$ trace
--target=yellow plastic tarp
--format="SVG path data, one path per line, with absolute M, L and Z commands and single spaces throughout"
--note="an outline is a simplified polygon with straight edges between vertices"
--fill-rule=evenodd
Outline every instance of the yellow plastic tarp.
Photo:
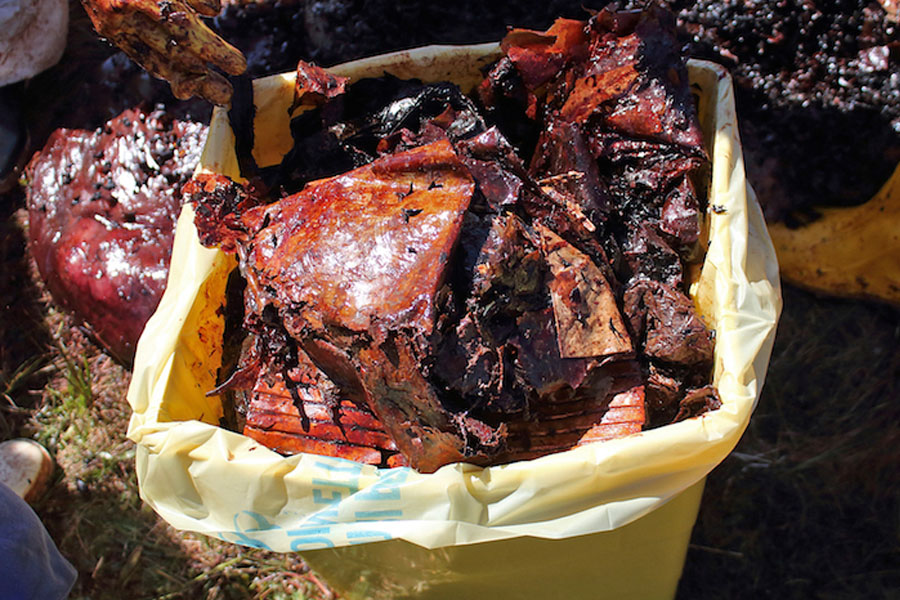
M 618 529 L 660 508 L 687 489 L 701 490 L 703 478 L 732 450 L 746 426 L 762 387 L 781 304 L 775 255 L 756 201 L 745 180 L 730 78 L 722 66 L 692 60 L 689 69 L 712 162 L 708 253 L 698 281 L 691 287 L 695 302 L 716 332 L 714 379 L 724 404 L 721 409 L 696 418 L 608 442 L 597 443 L 533 460 L 486 468 L 454 463 L 426 476 L 408 468 L 381 469 L 339 459 L 309 455 L 283 457 L 248 438 L 218 426 L 222 411 L 220 399 L 208 396 L 221 360 L 222 314 L 225 280 L 234 260 L 198 244 L 191 208 L 185 207 L 178 222 L 167 291 L 139 341 L 128 399 L 134 410 L 127 435 L 137 443 L 137 473 L 143 499 L 171 525 L 235 542 L 280 551 L 302 551 L 400 539 L 429 549 L 523 537 L 559 539 Z M 344 64 L 331 70 L 355 78 L 389 73 L 431 81 L 451 79 L 468 89 L 480 79 L 479 68 L 499 56 L 496 44 L 463 47 L 428 47 Z M 292 99 L 293 73 L 256 80 L 256 158 L 261 166 L 276 163 L 290 147 L 288 108 Z M 200 168 L 238 177 L 232 136 L 223 110 L 215 111 Z M 658 524 L 660 537 L 691 528 L 697 502 L 671 518 L 671 531 Z

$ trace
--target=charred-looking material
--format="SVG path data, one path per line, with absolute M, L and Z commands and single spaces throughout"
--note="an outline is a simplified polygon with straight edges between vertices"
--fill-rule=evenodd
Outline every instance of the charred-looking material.
M 301 63 L 298 69 L 298 82 L 295 91 L 295 105 L 306 109 L 291 120 L 291 131 L 294 144 L 280 165 L 263 170 L 262 177 L 267 186 L 291 193 L 298 191 L 309 181 L 336 175 L 366 164 L 380 156 L 446 138 L 455 142 L 481 133 L 486 127 L 474 104 L 456 86 L 447 83 L 423 84 L 417 81 L 401 81 L 388 76 L 381 79 L 366 79 L 347 85 L 345 80 L 328 74 L 317 67 Z
M 175 96 L 184 100 L 196 94 L 219 106 L 227 104 L 232 94 L 232 87 L 224 77 L 213 68 L 216 67 L 232 75 L 242 74 L 246 68 L 246 60 L 240 52 L 212 31 L 199 17 L 217 15 L 220 9 L 220 0 L 81 0 L 98 34 L 113 42 L 137 63 L 158 78 L 168 81 Z
M 298 350 L 286 365 L 277 352 L 268 353 L 269 361 L 260 368 L 253 369 L 253 377 L 236 388 L 233 396 L 244 434 L 283 454 L 293 454 L 302 452 L 339 457 L 384 467 L 400 466 L 407 464 L 381 422 L 365 404 L 356 404 L 330 379 L 316 366 L 302 350 Z M 259 340 L 252 335 L 244 341 L 241 367 L 261 358 L 267 352 L 258 346 Z
M 651 373 L 649 390 L 653 420 L 686 416 L 697 403 L 687 403 L 680 412 L 675 408 L 688 389 L 707 382 L 712 360 L 712 339 L 684 292 L 682 257 L 694 254 L 700 231 L 700 205 L 694 188 L 707 162 L 694 104 L 687 83 L 687 71 L 679 56 L 672 15 L 661 9 L 651 8 L 645 11 L 601 11 L 587 23 L 586 61 L 575 60 L 572 67 L 547 78 L 547 65 L 584 52 L 582 43 L 571 34 L 535 49 L 536 37 L 522 51 L 529 59 L 516 61 L 517 69 L 533 69 L 534 74 L 521 74 L 521 81 L 538 81 L 545 86 L 545 126 L 531 161 L 531 172 L 564 173 L 571 170 L 584 174 L 575 185 L 568 185 L 568 200 L 580 208 L 600 234 L 613 234 L 602 243 L 617 280 L 625 284 L 623 307 L 644 373 Z M 548 51 L 553 47 L 575 48 L 563 54 Z M 517 37 L 528 40 L 523 32 L 513 32 Z M 661 377 L 663 370 L 673 377 Z
M 172 120 L 161 112 L 150 113 L 138 109 L 126 111 L 96 131 L 58 129 L 27 167 L 30 246 L 41 274 L 54 299 L 77 316 L 112 355 L 124 363 L 131 363 L 140 332 L 159 302 L 166 283 L 175 225 L 181 206 L 181 186 L 188 181 L 198 161 L 206 133 L 206 125 Z
M 287 333 L 305 350 L 320 369 L 347 390 L 359 391 L 352 400 L 369 408 L 383 422 L 406 457 L 425 470 L 434 470 L 448 457 L 455 461 L 463 458 L 462 435 L 421 372 L 418 357 L 423 354 L 436 317 L 434 303 L 475 185 L 448 141 L 444 140 L 383 158 L 343 175 L 311 184 L 302 192 L 272 205 L 247 211 L 242 217 L 247 233 L 239 248 L 247 284 L 246 301 L 250 328 L 264 329 L 270 314 L 276 315 Z
M 512 31 L 502 44 L 506 55 L 489 72 L 477 94 L 489 110 L 485 120 L 455 86 L 382 79 L 347 85 L 317 68 L 301 64 L 297 104 L 307 108 L 293 122 L 295 148 L 277 172 L 302 190 L 265 206 L 227 179 L 210 176 L 190 184 L 202 241 L 237 253 L 244 278 L 244 326 L 248 333 L 236 368 L 220 389 L 236 390 L 246 421 L 243 432 L 283 452 L 319 452 L 381 465 L 408 464 L 427 473 L 456 460 L 486 465 L 531 458 L 702 413 L 718 406 L 715 390 L 707 385 L 712 364 L 712 338 L 684 291 L 682 255 L 692 248 L 699 232 L 699 207 L 692 181 L 706 160 L 682 61 L 674 51 L 674 32 L 666 16 L 655 9 L 642 13 L 601 11 L 587 22 L 560 20 L 547 32 Z M 500 108 L 509 105 L 540 129 L 533 148 L 515 148 L 508 139 Z

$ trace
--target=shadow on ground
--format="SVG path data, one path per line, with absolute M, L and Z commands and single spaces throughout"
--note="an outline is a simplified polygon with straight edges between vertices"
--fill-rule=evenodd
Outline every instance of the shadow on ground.
M 900 311 L 871 303 L 824 299 L 785 287 L 785 306 L 764 392 L 748 430 L 735 452 L 710 475 L 678 595 L 680 599 L 731 598 L 878 598 L 900 596 L 900 479 L 900 434 L 896 425 L 900 418 Z M 74 598 L 229 598 L 266 594 L 255 582 L 264 580 L 303 589 L 305 568 L 298 558 L 250 551 L 197 536 L 174 532 L 139 501 L 133 470 L 133 449 L 123 437 L 128 418 L 123 397 L 127 374 L 79 340 L 64 339 L 68 360 L 61 356 L 54 341 L 61 318 L 51 315 L 29 277 L 24 236 L 14 213 L 22 204 L 21 194 L 0 195 L 0 299 L 4 312 L 0 325 L 0 366 L 5 393 L 21 405 L 0 404 L 0 436 L 36 434 L 55 452 L 62 466 L 58 481 L 38 509 L 64 553 L 80 570 Z M 583 17 L 582 2 L 553 1 L 490 6 L 468 0 L 451 5 L 420 2 L 307 2 L 302 5 L 282 0 L 269 16 L 249 7 L 229 9 L 216 23 L 228 38 L 260 59 L 250 67 L 256 75 L 291 69 L 301 56 L 325 64 L 421 44 L 475 42 L 498 39 L 510 24 L 544 29 L 558 15 Z M 897 145 L 897 135 L 878 108 L 861 106 L 852 111 L 784 106 L 758 122 L 760 95 L 745 89 L 739 107 L 751 181 L 776 212 L 823 199 L 844 203 L 866 199 L 886 177 L 880 170 L 897 162 L 885 153 Z M 40 101 L 27 106 L 35 148 L 57 126 L 93 127 L 125 106 L 166 92 L 165 85 L 152 82 L 125 59 L 95 40 L 78 2 L 74 2 L 68 60 L 19 91 Z M 844 164 L 829 151 L 836 147 L 849 148 Z M 751 6 L 747 3 L 726 3 L 733 9 Z M 87 60 L 90 77 L 77 59 Z
M 52 344 L 52 339 L 44 320 L 43 308 L 39 300 L 40 295 L 29 274 L 25 237 L 16 211 L 18 196 L 15 192 L 7 195 L 0 194 L 0 305 L 3 311 L 3 317 L 0 321 L 0 440 L 9 438 L 30 415 L 30 411 L 40 400 L 42 388 L 47 380 L 44 357 Z
M 895 426 L 900 419 L 900 310 L 869 303 L 818 298 L 790 287 L 784 287 L 784 309 L 763 394 L 748 429 L 736 450 L 710 475 L 679 591 L 679 598 L 887 598 L 900 594 L 900 479 L 900 430 Z

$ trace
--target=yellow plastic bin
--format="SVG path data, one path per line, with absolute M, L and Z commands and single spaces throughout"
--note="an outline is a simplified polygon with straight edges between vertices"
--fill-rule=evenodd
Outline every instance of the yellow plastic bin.
M 517 600 L 548 599 L 636 599 L 671 598 L 675 593 L 700 502 L 705 480 L 701 480 L 646 516 L 614 530 L 556 540 L 526 537 L 476 544 L 427 549 L 403 540 L 395 540 L 305 552 L 303 557 L 311 568 L 322 575 L 342 597 L 378 600 L 417 598 L 456 600 L 466 598 Z
M 723 401 L 723 408 L 696 418 L 608 442 L 597 443 L 533 460 L 486 468 L 454 463 L 425 476 L 407 468 L 380 469 L 339 459 L 309 455 L 282 457 L 244 436 L 218 427 L 223 410 L 219 398 L 206 396 L 220 364 L 224 286 L 234 259 L 198 245 L 191 208 L 185 207 L 178 223 L 167 291 L 139 341 L 128 399 L 134 410 L 127 435 L 137 443 L 137 473 L 143 499 L 173 526 L 252 546 L 302 553 L 312 567 L 348 598 L 606 598 L 668 598 L 675 593 L 706 475 L 731 452 L 747 425 L 763 383 L 781 303 L 775 255 L 756 201 L 745 180 L 730 78 L 722 66 L 693 60 L 688 71 L 700 101 L 701 122 L 713 161 L 708 220 L 710 244 L 700 277 L 690 291 L 702 315 L 717 330 L 714 379 Z M 500 55 L 497 44 L 456 47 L 427 47 L 334 66 L 332 72 L 353 78 L 391 74 L 430 81 L 453 80 L 466 90 L 480 81 L 480 68 Z M 289 129 L 294 73 L 254 81 L 256 160 L 261 167 L 277 163 L 292 144 Z M 216 109 L 199 169 L 239 177 L 233 137 L 224 111 Z

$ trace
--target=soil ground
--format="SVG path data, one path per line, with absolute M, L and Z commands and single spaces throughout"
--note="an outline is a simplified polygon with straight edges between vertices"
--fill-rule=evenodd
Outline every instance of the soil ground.
M 749 428 L 736 450 L 710 475 L 679 591 L 678 598 L 892 598 L 900 595 L 900 310 L 873 302 L 825 298 L 785 286 L 784 308 L 766 384 Z M 175 531 L 142 503 L 135 485 L 133 444 L 123 438 L 130 412 L 124 398 L 129 372 L 97 350 L 68 316 L 59 312 L 43 290 L 26 253 L 22 190 L 0 194 L 0 306 L 0 438 L 31 436 L 48 446 L 60 464 L 54 485 L 36 508 L 66 557 L 80 570 L 74 598 L 327 598 L 333 594 L 296 556 L 267 553 Z M 897 75 L 898 34 L 879 4 L 842 2 L 802 3 L 724 2 L 703 4 L 676 3 L 685 40 L 694 54 L 719 60 L 735 73 L 748 173 L 771 219 L 810 214 L 817 203 L 862 203 L 877 189 L 900 158 L 900 79 Z M 299 57 L 330 64 L 369 54 L 428 43 L 477 42 L 500 38 L 508 24 L 544 29 L 556 15 L 583 17 L 581 2 L 527 2 L 497 6 L 462 0 L 449 8 L 422 2 L 282 1 L 274 5 L 230 6 L 216 24 L 249 55 L 252 75 L 289 70 Z M 73 4 L 69 49 L 62 63 L 50 72 L 4 92 L 27 100 L 24 112 L 34 149 L 58 126 L 92 128 L 139 101 L 162 102 L 173 111 L 206 118 L 209 109 L 201 103 L 178 103 L 126 60 L 96 40 L 78 4 Z M 776 22 L 799 51 L 757 46 L 776 34 Z M 887 48 L 887 70 L 866 66 L 862 59 L 881 46 Z M 813 73 L 807 87 L 795 85 L 799 75 Z

